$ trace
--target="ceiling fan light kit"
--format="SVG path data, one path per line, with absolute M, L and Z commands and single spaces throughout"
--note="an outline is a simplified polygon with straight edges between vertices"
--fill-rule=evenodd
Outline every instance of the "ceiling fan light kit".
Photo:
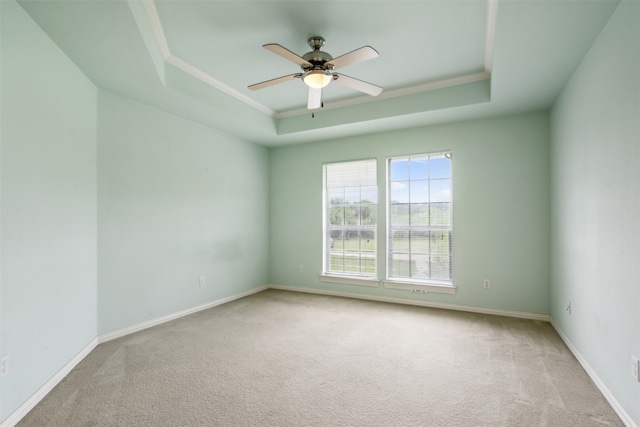
M 334 59 L 330 54 L 319 49 L 326 43 L 322 37 L 312 37 L 308 39 L 309 46 L 314 50 L 300 56 L 278 44 L 266 44 L 262 47 L 295 63 L 301 67 L 302 72 L 280 77 L 263 82 L 248 86 L 249 90 L 257 90 L 297 78 L 301 79 L 309 88 L 307 108 L 313 109 L 322 107 L 321 90 L 334 80 L 340 84 L 372 96 L 376 96 L 384 90 L 378 86 L 341 74 L 333 72 L 333 70 L 378 57 L 379 53 L 369 46 L 364 46 Z
M 312 88 L 318 89 L 326 87 L 330 82 L 333 78 L 333 75 L 329 72 L 321 70 L 310 70 L 302 75 L 302 79 L 306 85 Z

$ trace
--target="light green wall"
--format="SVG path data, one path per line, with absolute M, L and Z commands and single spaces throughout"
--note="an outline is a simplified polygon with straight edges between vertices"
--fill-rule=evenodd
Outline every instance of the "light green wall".
M 5 418 L 96 337 L 96 204 L 96 88 L 32 21 L 15 2 L 3 0 L 0 4 L 2 11 L 1 131 L 2 241 L 1 280 L 2 354 L 9 354 L 9 374 L 1 380 L 2 397 L 0 420 Z
M 2 1 L 1 115 L 0 212 L 1 219 L 0 354 L 10 355 L 10 373 L 0 381 L 0 420 L 5 419 L 100 334 L 263 286 L 268 277 L 268 153 L 267 149 L 106 92 L 99 91 L 13 1 Z M 206 277 L 205 288 L 198 287 L 198 277 Z
M 550 314 L 634 420 L 640 423 L 639 386 L 630 376 L 630 355 L 640 356 L 640 242 L 640 217 L 639 42 L 640 2 L 624 0 L 551 111 L 551 125 L 546 111 L 354 137 L 268 150 L 96 88 L 12 0 L 0 1 L 2 25 L 0 163 L 0 254 L 0 354 L 10 354 L 10 374 L 1 380 L 0 420 L 5 418 L 98 335 L 270 283 L 491 308 Z M 379 160 L 379 186 L 384 187 L 385 157 L 442 150 L 454 150 L 455 295 L 415 295 L 408 292 L 320 282 L 322 162 L 375 157 Z M 384 194 L 381 190 L 379 218 L 381 233 L 384 225 Z M 574 309 L 570 317 L 563 308 L 570 298 Z M 481 288 L 484 278 L 492 279 L 491 290 Z M 379 239 L 379 256 L 384 257 L 384 241 Z M 206 277 L 206 287 L 198 287 L 199 276 Z
M 268 153 L 267 149 L 101 90 L 98 105 L 98 211 L 99 227 L 98 272 L 99 294 L 98 324 L 100 334 L 136 324 L 265 285 L 268 277 Z M 198 279 L 205 276 L 205 287 L 199 287 Z
M 549 314 L 549 161 L 547 112 L 539 112 L 347 138 L 326 142 L 290 146 L 272 149 L 270 161 L 271 194 L 270 281 L 274 284 L 421 299 L 445 303 Z M 384 235 L 385 209 L 384 178 L 386 157 L 437 151 L 453 149 L 454 239 L 454 284 L 458 287 L 456 295 L 414 294 L 406 291 L 319 282 L 322 264 L 322 163 L 327 162 L 374 157 L 378 159 L 379 190 L 379 235 Z M 378 239 L 379 277 L 384 278 L 384 239 Z M 492 281 L 492 288 L 486 291 L 481 284 L 486 277 Z M 304 273 L 298 273 L 298 265 L 304 265 Z
M 631 377 L 631 355 L 640 356 L 640 1 L 623 1 L 559 97 L 551 112 L 552 200 L 552 283 L 551 310 L 556 323 L 632 417 L 640 425 L 640 384 Z M 570 299 L 572 307 L 571 315 L 565 309 Z

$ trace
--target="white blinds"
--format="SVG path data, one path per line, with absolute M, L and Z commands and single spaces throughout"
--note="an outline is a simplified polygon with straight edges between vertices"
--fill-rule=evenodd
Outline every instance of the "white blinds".
M 377 159 L 324 164 L 324 205 L 325 209 L 324 222 L 325 249 L 324 264 L 324 273 L 354 276 L 366 278 L 374 277 L 376 273 L 377 181 Z
M 376 169 L 376 159 L 369 159 L 367 160 L 335 163 L 325 164 L 326 189 L 335 188 L 356 187 L 377 186 Z

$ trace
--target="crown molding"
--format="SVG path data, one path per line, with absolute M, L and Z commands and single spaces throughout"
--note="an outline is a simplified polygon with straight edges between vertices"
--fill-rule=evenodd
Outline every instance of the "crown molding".
M 171 54 L 166 58 L 166 62 L 187 73 L 213 87 L 232 96 L 250 106 L 272 117 L 275 117 L 277 113 L 273 110 L 245 95 L 241 93 L 202 70 L 174 55 Z
M 181 58 L 172 54 L 156 8 L 154 0 L 141 0 L 144 6 L 145 13 L 153 32 L 158 47 L 166 63 L 170 64 L 207 84 L 276 119 L 296 116 L 309 113 L 306 108 L 302 108 L 278 112 L 270 108 L 217 79 L 213 76 Z M 493 59 L 493 51 L 495 32 L 498 0 L 487 0 L 487 10 L 484 58 L 484 72 L 471 74 L 429 82 L 398 89 L 386 91 L 377 97 L 363 96 L 358 96 L 324 105 L 324 109 L 332 109 L 372 102 L 377 100 L 395 98 L 467 83 L 490 79 Z
M 366 96 L 359 96 L 324 104 L 322 110 L 327 110 L 340 108 L 367 103 L 374 102 L 378 100 L 389 99 L 416 94 L 429 91 L 490 79 L 490 73 L 483 72 L 464 75 L 420 84 L 398 89 L 385 91 L 376 97 Z M 309 110 L 305 108 L 299 108 L 297 109 L 276 113 L 274 117 L 277 119 L 309 114 Z
M 153 32 L 158 47 L 165 61 L 171 55 L 169 46 L 161 23 L 159 17 L 155 3 L 153 0 L 142 0 L 146 15 Z
M 487 0 L 487 16 L 485 40 L 484 69 L 487 74 L 491 73 L 494 51 L 494 45 L 497 16 L 497 8 L 498 0 Z
M 272 117 L 276 115 L 275 111 L 256 101 L 240 92 L 190 63 L 172 54 L 161 22 L 158 13 L 154 0 L 142 0 L 147 18 L 152 29 L 157 45 L 166 63 L 170 64 L 190 75 L 219 90 L 268 115 Z

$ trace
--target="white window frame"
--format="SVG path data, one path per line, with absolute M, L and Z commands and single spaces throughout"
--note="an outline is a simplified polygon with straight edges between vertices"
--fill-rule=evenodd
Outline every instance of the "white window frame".
M 323 166 L 323 272 L 320 276 L 321 281 L 328 282 L 343 283 L 375 287 L 379 286 L 378 277 L 378 264 L 377 247 L 378 229 L 377 214 L 379 198 L 378 193 L 377 158 L 366 159 L 324 163 Z M 375 203 L 367 203 L 369 207 L 373 206 L 376 222 L 372 224 L 361 224 L 362 217 L 358 215 L 358 224 L 346 224 L 346 208 L 349 204 L 345 197 L 343 201 L 345 209 L 345 215 L 342 227 L 330 224 L 331 209 L 337 205 L 331 203 L 330 189 L 328 184 L 327 171 L 331 165 L 353 163 L 370 162 L 369 168 L 373 171 L 372 180 L 373 185 L 344 187 L 332 187 L 337 191 L 341 188 L 360 189 L 358 212 L 362 206 L 362 189 L 367 188 L 371 193 L 371 188 L 375 188 Z M 333 250 L 334 254 L 341 251 L 344 257 L 348 254 L 358 258 L 360 272 L 339 271 L 331 269 L 331 251 L 339 244 L 343 251 Z M 347 249 L 345 241 L 334 236 L 341 231 L 358 231 L 358 251 L 353 248 Z M 368 257 L 373 256 L 373 269 L 372 273 L 363 272 L 362 262 L 363 256 Z M 363 250 L 362 245 L 362 232 L 373 233 L 373 242 Z
M 386 249 L 386 279 L 384 283 L 385 288 L 396 289 L 402 289 L 420 293 L 433 292 L 455 294 L 456 288 L 453 283 L 453 162 L 450 162 L 449 185 L 450 197 L 448 201 L 449 205 L 449 223 L 447 227 L 430 225 L 425 226 L 399 225 L 392 225 L 392 196 L 391 165 L 393 161 L 407 159 L 408 161 L 414 159 L 438 157 L 443 156 L 451 160 L 453 153 L 449 150 L 436 152 L 392 157 L 387 158 L 386 183 L 386 190 L 387 194 L 386 201 Z M 449 248 L 448 252 L 449 262 L 449 280 L 426 278 L 406 277 L 402 275 L 393 276 L 393 255 L 400 252 L 394 252 L 393 243 L 393 233 L 400 230 L 411 231 L 420 230 L 424 232 L 443 231 L 448 232 L 449 238 Z M 411 180 L 411 175 L 407 176 L 407 183 L 420 181 L 427 182 L 429 189 L 432 180 L 437 180 L 429 174 L 427 179 Z M 431 205 L 433 199 L 430 192 L 426 204 Z M 412 252 L 410 248 L 408 254 L 410 261 Z M 411 202 L 410 198 L 407 203 L 410 210 Z M 433 255 L 430 250 L 429 254 Z

